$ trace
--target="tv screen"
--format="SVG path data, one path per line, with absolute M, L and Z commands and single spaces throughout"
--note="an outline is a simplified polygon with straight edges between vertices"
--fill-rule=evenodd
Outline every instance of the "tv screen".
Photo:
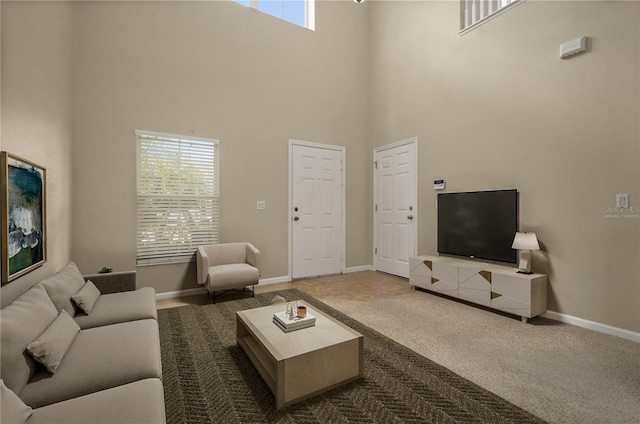
M 514 237 L 518 229 L 518 200 L 517 189 L 504 190 L 450 193 L 438 193 L 438 252 L 447 254 L 513 263 L 517 262 L 517 250 L 511 248 Z

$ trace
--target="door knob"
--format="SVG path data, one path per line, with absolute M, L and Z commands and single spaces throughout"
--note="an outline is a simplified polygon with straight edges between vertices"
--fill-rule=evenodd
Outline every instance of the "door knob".
M 413 215 L 409 215 L 408 214 L 407 219 L 412 220 L 413 220 Z
M 297 217 L 296 215 L 294 218 L 294 221 L 298 221 L 299 219 L 298 215 Z

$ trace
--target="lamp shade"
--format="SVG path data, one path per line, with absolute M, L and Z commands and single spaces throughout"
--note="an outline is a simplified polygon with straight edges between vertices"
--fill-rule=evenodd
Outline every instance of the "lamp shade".
M 513 249 L 526 250 L 540 250 L 539 244 L 535 233 L 523 233 L 517 232 L 515 236 L 512 246 Z

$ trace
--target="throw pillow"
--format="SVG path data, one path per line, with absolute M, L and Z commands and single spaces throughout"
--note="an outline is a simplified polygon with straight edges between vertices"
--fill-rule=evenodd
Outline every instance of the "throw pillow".
M 71 297 L 76 293 L 84 286 L 85 281 L 74 262 L 70 262 L 57 273 L 41 282 L 59 312 L 65 310 L 72 318 L 75 314 L 75 308 L 71 301 Z
M 42 284 L 37 284 L 0 311 L 0 367 L 3 379 L 7 387 L 18 394 L 38 369 L 38 363 L 25 351 L 28 345 L 47 329 L 50 324 L 57 318 L 58 312 Z
M 73 295 L 71 299 L 76 306 L 86 314 L 89 315 L 94 305 L 98 299 L 101 294 L 94 284 L 90 280 L 74 295 Z
M 51 373 L 55 373 L 64 355 L 80 330 L 78 324 L 63 310 L 48 328 L 34 341 L 27 346 L 27 351 Z
M 5 386 L 4 381 L 0 379 L 0 404 L 2 407 L 0 410 L 0 422 L 7 423 L 24 424 L 32 414 L 32 408 L 26 405 L 15 393 Z

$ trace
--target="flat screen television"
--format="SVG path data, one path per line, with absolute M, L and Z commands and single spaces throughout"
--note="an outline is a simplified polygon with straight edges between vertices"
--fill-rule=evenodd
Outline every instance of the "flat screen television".
M 514 237 L 518 229 L 518 195 L 516 189 L 468 192 L 444 193 L 438 193 L 438 253 L 447 254 L 512 263 L 517 263 L 517 250 L 511 248 Z

